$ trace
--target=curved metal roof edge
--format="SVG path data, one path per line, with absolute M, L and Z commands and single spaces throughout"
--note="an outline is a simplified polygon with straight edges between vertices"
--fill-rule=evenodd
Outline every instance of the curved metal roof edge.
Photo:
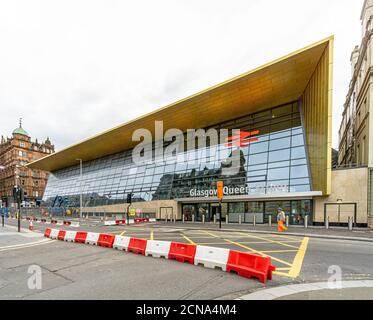
M 202 95 L 213 90 L 224 86 L 230 83 L 240 79 L 281 62 L 286 60 L 299 54 L 323 44 L 333 43 L 334 39 L 334 35 L 332 35 L 319 41 L 297 50 L 279 58 L 232 78 L 208 88 L 197 93 L 176 101 L 172 103 L 143 115 L 121 124 L 110 129 L 106 130 L 88 138 L 82 140 L 76 143 L 62 149 L 57 152 L 44 157 L 30 163 L 27 166 L 31 168 L 40 169 L 44 169 L 37 166 L 46 160 L 54 157 L 73 148 L 83 144 L 104 135 L 116 130 L 127 126 L 138 121 L 155 114 L 177 105 L 181 103 Z

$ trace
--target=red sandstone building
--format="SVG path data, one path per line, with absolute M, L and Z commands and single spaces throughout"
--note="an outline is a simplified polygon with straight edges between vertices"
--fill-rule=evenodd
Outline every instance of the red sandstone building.
M 13 191 L 13 186 L 20 185 L 26 192 L 24 206 L 35 206 L 38 201 L 42 199 L 48 177 L 48 173 L 42 170 L 32 169 L 25 167 L 27 164 L 54 152 L 54 147 L 48 137 L 44 142 L 39 143 L 38 140 L 32 141 L 28 133 L 23 128 L 20 120 L 20 126 L 13 131 L 11 138 L 7 138 L 1 137 L 0 150 L 0 205 L 4 207 L 10 207 L 14 206 Z

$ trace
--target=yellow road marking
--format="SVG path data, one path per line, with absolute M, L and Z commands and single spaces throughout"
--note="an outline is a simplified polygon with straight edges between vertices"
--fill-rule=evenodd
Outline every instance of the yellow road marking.
M 183 238 L 187 240 L 190 244 L 195 244 L 193 241 L 186 236 L 184 235 L 182 235 Z
M 292 278 L 294 278 L 287 273 L 275 271 L 274 273 L 273 271 L 273 274 L 285 277 Z
M 276 268 L 276 271 L 288 271 L 292 268 Z
M 222 239 L 225 241 L 232 244 L 239 246 L 255 253 L 257 253 L 263 256 L 268 256 L 272 259 L 281 263 L 287 265 L 291 267 L 292 266 L 291 264 L 287 262 L 282 260 L 275 257 L 269 256 L 271 255 L 266 255 L 257 250 L 254 249 L 237 242 L 232 241 L 228 239 Z M 220 238 L 214 234 L 211 233 L 206 231 L 206 233 L 211 235 L 212 236 L 216 238 Z
M 153 230 L 151 230 L 150 235 L 150 240 L 154 240 L 154 234 Z
M 282 242 L 278 241 L 265 238 L 257 236 L 252 235 L 248 235 L 248 237 L 249 237 L 261 240 L 267 241 L 271 243 L 276 243 L 282 245 L 286 247 L 295 248 L 293 249 L 298 249 L 298 247 Z M 240 234 L 245 234 L 243 233 L 242 233 Z
M 126 232 L 127 231 L 122 231 L 124 232 L 120 233 L 120 236 L 123 236 Z
M 291 267 L 292 265 L 289 263 L 285 261 L 269 255 L 263 254 L 263 253 L 259 251 L 241 244 L 237 242 L 232 241 L 227 239 L 222 239 L 232 244 L 239 246 L 255 253 L 257 253 L 263 256 L 266 256 L 271 257 L 272 260 L 276 261 L 289 266 Z
M 298 252 L 295 257 L 290 271 L 289 272 L 289 276 L 293 278 L 297 278 L 299 276 L 304 258 L 305 254 L 307 250 L 309 239 L 308 237 L 305 237 L 303 240 Z
M 260 251 L 263 253 L 285 253 L 298 252 L 298 250 L 270 250 L 266 251 Z

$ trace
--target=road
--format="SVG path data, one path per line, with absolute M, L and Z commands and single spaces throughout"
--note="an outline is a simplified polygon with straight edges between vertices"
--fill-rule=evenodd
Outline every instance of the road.
M 106 227 L 95 223 L 86 223 L 80 227 L 70 229 L 118 234 L 148 239 L 165 240 L 206 245 L 259 253 L 271 256 L 273 263 L 278 267 L 273 280 L 264 285 L 257 281 L 243 278 L 217 270 L 212 270 L 162 259 L 156 259 L 103 248 L 59 241 L 50 241 L 41 245 L 9 248 L 5 251 L 6 244 L 0 228 L 0 299 L 133 299 L 137 300 L 156 299 L 166 300 L 173 299 L 234 299 L 261 289 L 293 284 L 326 281 L 331 277 L 330 266 L 336 266 L 341 268 L 343 280 L 373 280 L 373 242 L 330 240 L 291 236 L 252 233 L 240 231 L 224 232 L 182 228 L 173 228 L 172 225 L 154 224 Z M 30 265 L 40 266 L 42 271 L 42 288 L 38 290 L 30 290 L 27 285 L 30 276 L 27 272 Z M 45 226 L 34 224 L 36 231 L 44 232 Z M 6 223 L 15 226 L 15 222 L 9 219 Z M 27 223 L 22 223 L 23 227 L 27 227 Z

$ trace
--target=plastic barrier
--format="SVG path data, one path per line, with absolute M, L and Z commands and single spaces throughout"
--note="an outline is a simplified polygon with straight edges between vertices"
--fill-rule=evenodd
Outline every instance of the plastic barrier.
M 67 231 L 61 230 L 60 230 L 58 234 L 57 239 L 60 240 L 64 241 L 65 236 L 66 232 Z
M 87 237 L 87 232 L 77 232 L 75 238 L 75 242 L 80 243 L 85 243 L 85 241 Z
M 80 226 L 79 222 L 71 222 L 71 225 L 69 226 L 74 227 L 79 227 Z
M 185 244 L 172 242 L 171 244 L 169 253 L 168 258 L 171 259 L 176 260 L 180 262 L 187 262 L 191 264 L 194 264 L 194 259 L 196 251 L 196 245 L 189 244 Z
M 194 264 L 197 265 L 201 264 L 205 266 L 203 267 L 214 269 L 217 267 L 221 268 L 224 272 L 226 269 L 227 263 L 230 251 L 229 249 L 209 247 L 205 246 L 201 246 L 197 245 L 196 254 L 195 253 Z
M 57 221 L 56 225 L 60 226 L 64 225 L 62 221 Z
M 148 240 L 147 243 L 145 254 L 147 256 L 151 256 L 156 258 L 160 258 L 163 257 L 167 259 L 168 259 L 168 254 L 170 250 L 171 242 L 167 241 L 162 241 Z
M 272 280 L 272 274 L 275 270 L 276 272 L 276 267 L 272 265 L 271 264 L 268 271 L 267 278 L 268 280 Z
M 156 222 L 156 219 L 155 218 L 151 218 L 150 217 L 149 222 Z
M 116 222 L 114 221 L 105 221 L 104 224 L 105 226 L 109 226 L 116 225 Z
M 59 232 L 59 230 L 57 229 L 51 229 L 50 238 L 53 239 L 57 239 Z
M 133 238 L 131 238 L 129 243 L 128 250 L 128 251 L 139 254 L 145 255 L 146 248 L 147 244 L 147 240 L 143 239 Z
M 115 237 L 114 235 L 102 234 L 100 234 L 97 243 L 98 245 L 104 247 L 112 248 L 113 246 L 114 241 Z
M 66 231 L 65 238 L 64 240 L 68 242 L 74 242 L 75 240 L 75 239 L 77 232 L 75 231 Z
M 227 272 L 233 271 L 238 273 L 241 277 L 251 278 L 253 277 L 259 279 L 262 283 L 266 283 L 270 270 L 276 267 L 271 267 L 271 261 L 270 257 L 263 257 L 258 255 L 247 253 L 230 250 L 230 252 L 227 264 Z
M 47 222 L 46 219 L 41 219 L 41 223 L 46 223 Z
M 46 228 L 44 233 L 44 237 L 48 237 L 49 239 L 51 232 L 51 228 Z
M 126 224 L 126 220 L 116 220 L 115 223 L 117 225 L 125 225 Z
M 51 224 L 57 224 L 58 221 L 56 220 L 51 220 Z
M 97 245 L 98 240 L 100 235 L 99 233 L 89 232 L 88 231 L 88 235 L 87 235 L 85 243 L 87 244 L 96 245 Z
M 63 221 L 63 225 L 68 226 L 72 225 L 71 224 L 71 222 L 69 221 Z
M 115 238 L 113 245 L 113 248 L 119 250 L 123 250 L 128 251 L 128 249 L 129 243 L 131 238 L 130 237 L 120 236 L 116 235 Z

